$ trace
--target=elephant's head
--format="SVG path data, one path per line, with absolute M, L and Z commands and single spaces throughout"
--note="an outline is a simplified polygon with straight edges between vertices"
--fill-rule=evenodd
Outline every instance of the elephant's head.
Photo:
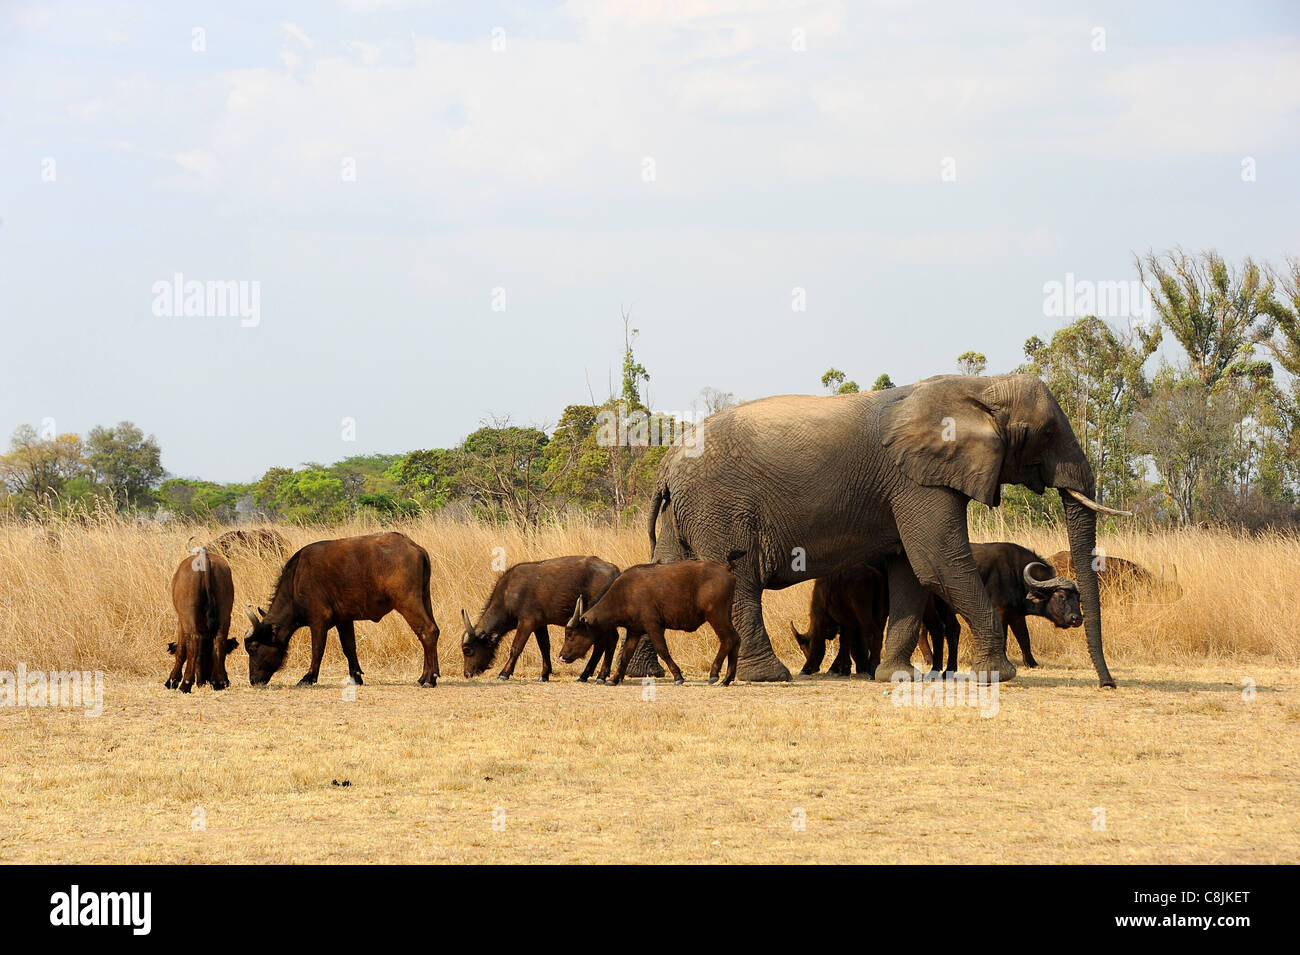
M 1097 512 L 1124 514 L 1096 504 L 1094 475 L 1063 411 L 1040 378 L 1027 375 L 989 376 L 939 376 L 885 395 L 887 405 L 881 410 L 882 440 L 898 467 L 918 485 L 948 487 L 992 507 L 999 505 L 1001 484 L 1021 484 L 1040 494 L 1048 487 L 1058 488 L 1063 500 L 1072 557 L 1075 565 L 1090 655 L 1102 686 L 1115 686 L 1103 656 L 1097 574 L 1092 570 Z

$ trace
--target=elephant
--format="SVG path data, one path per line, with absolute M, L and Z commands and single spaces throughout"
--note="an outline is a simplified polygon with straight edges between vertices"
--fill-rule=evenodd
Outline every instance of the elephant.
M 974 672 L 981 681 L 1011 680 L 1017 672 L 1006 656 L 1004 630 L 977 570 L 968 536 L 967 507 L 972 499 L 994 508 L 1000 504 L 1002 484 L 1020 484 L 1041 495 L 1050 486 L 1060 493 L 1084 616 L 1087 647 L 1101 687 L 1116 686 L 1104 656 L 1097 578 L 1091 568 L 1098 513 L 1129 514 L 1096 504 L 1094 474 L 1059 404 L 1041 379 L 1027 375 L 972 376 L 946 375 L 883 391 L 829 396 L 786 395 L 759 399 L 717 413 L 698 425 L 692 443 L 673 446 L 661 461 L 647 515 L 652 559 L 667 561 L 692 558 L 723 560 L 735 549 L 746 553 L 737 563 L 733 619 L 741 638 L 738 677 L 749 682 L 791 680 L 790 672 L 773 651 L 762 617 L 763 590 L 780 589 L 853 566 L 883 559 L 890 593 L 891 616 L 876 680 L 919 676 L 911 664 L 930 591 L 937 593 L 971 624 Z

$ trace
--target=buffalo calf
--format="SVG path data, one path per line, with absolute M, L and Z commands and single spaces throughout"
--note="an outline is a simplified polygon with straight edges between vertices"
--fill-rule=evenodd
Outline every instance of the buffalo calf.
M 354 621 L 361 620 L 378 621 L 392 611 L 399 612 L 423 644 L 424 668 L 418 682 L 422 686 L 435 686 L 439 672 L 437 656 L 438 627 L 433 615 L 430 597 L 431 564 L 427 551 L 403 534 L 395 532 L 315 542 L 300 549 L 284 565 L 271 598 L 269 611 L 246 608 L 252 625 L 245 636 L 251 684 L 265 684 L 283 665 L 292 635 L 303 626 L 310 627 L 312 644 L 311 668 L 298 683 L 299 687 L 317 683 L 328 630 L 335 627 L 354 682 L 362 683 L 362 671 L 357 658 Z
M 569 619 L 575 600 L 594 605 L 619 575 L 618 566 L 594 556 L 571 556 L 516 564 L 506 570 L 497 581 L 476 623 L 461 609 L 465 630 L 462 640 L 465 677 L 472 678 L 484 672 L 492 663 L 503 636 L 514 629 L 515 635 L 507 661 L 498 676 L 499 680 L 509 680 L 530 636 L 535 634 L 542 658 L 542 671 L 538 681 L 547 682 L 552 671 L 548 625 L 563 626 Z M 595 634 L 595 651 L 579 679 L 584 682 L 589 679 L 600 658 L 604 661 L 597 681 L 603 683 L 608 676 L 617 640 L 617 629 L 609 628 Z
M 567 663 L 584 655 L 602 635 L 617 627 L 626 627 L 626 638 L 611 685 L 618 685 L 641 638 L 648 635 L 658 655 L 671 672 L 677 685 L 685 679 L 669 652 L 664 634 L 667 629 L 694 632 L 707 621 L 718 635 L 720 646 L 710 672 L 710 683 L 717 682 L 723 659 L 729 664 L 722 685 L 729 685 L 735 677 L 740 640 L 730 618 L 736 583 L 732 570 L 733 564 L 745 551 L 732 551 L 726 564 L 701 559 L 639 565 L 625 570 L 589 610 L 580 596 L 565 630 L 565 639 L 560 656 Z
M 173 669 L 164 686 L 189 693 L 195 683 L 210 683 L 215 691 L 230 686 L 225 664 L 226 654 L 237 647 L 237 641 L 228 638 L 234 598 L 233 579 L 230 566 L 221 555 L 200 547 L 181 562 L 174 573 L 171 586 L 172 598 L 178 621 L 177 640 L 167 648 L 175 657 Z

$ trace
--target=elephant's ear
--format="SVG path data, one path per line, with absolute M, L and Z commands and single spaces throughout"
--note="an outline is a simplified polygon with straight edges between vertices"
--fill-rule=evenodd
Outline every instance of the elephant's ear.
M 993 508 L 1000 504 L 1000 477 L 1007 444 L 986 378 L 952 375 L 927 379 L 908 389 L 900 389 L 897 397 L 886 392 L 888 404 L 882 412 L 882 442 L 895 464 L 911 479 L 925 486 L 947 486 Z

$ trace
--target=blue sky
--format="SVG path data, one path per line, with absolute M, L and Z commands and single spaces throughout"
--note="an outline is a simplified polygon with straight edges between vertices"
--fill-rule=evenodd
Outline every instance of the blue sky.
M 0 431 L 53 418 L 60 433 L 130 419 L 159 438 L 171 473 L 225 480 L 251 480 L 272 466 L 453 444 L 490 415 L 552 425 L 565 405 L 605 396 L 621 355 L 620 309 L 631 309 L 656 409 L 685 411 L 705 385 L 749 397 L 820 390 L 819 375 L 832 363 L 866 386 L 883 370 L 900 383 L 953 369 L 956 355 L 972 347 L 989 355 L 991 372 L 1014 367 L 1026 336 L 1047 337 L 1069 319 L 1044 315 L 1044 282 L 1132 280 L 1132 252 L 1178 245 L 1277 262 L 1300 251 L 1300 14 L 1294 4 L 1043 4 L 1027 15 L 1019 4 L 702 3 L 430 4 L 356 0 L 340 3 L 0 4 Z M 180 272 L 190 279 L 260 282 L 260 318 L 155 316 L 152 287 Z M 806 311 L 792 310 L 793 289 L 805 289 Z

